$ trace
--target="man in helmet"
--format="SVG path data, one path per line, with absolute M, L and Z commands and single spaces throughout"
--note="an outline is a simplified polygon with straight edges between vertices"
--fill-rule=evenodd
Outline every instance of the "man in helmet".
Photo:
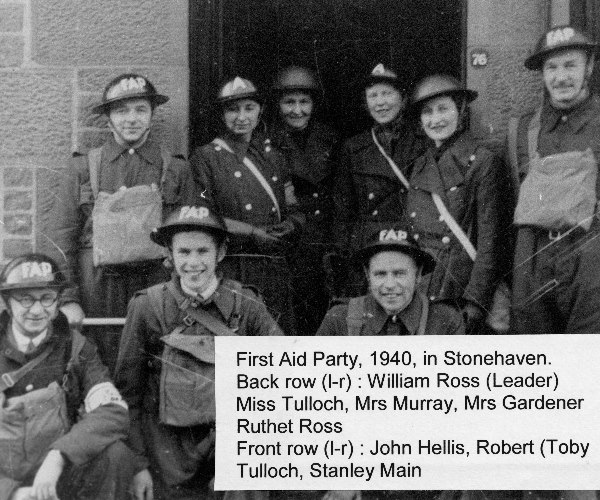
M 600 222 L 596 214 L 599 178 L 597 161 L 600 156 L 600 99 L 589 90 L 597 43 L 573 26 L 559 26 L 551 29 L 540 38 L 532 55 L 525 60 L 525 68 L 539 72 L 544 84 L 544 99 L 541 107 L 509 123 L 509 151 L 515 175 L 520 185 L 515 220 L 518 229 L 514 261 L 512 314 L 512 327 L 517 334 L 556 334 L 567 333 L 592 334 L 600 332 L 600 270 L 598 263 L 600 256 Z M 596 492 L 535 492 L 542 498 L 596 498 Z
M 151 130 L 156 108 L 168 101 L 168 97 L 159 93 L 148 79 L 138 74 L 129 73 L 116 76 L 105 88 L 100 102 L 91 111 L 105 118 L 110 134 L 104 144 L 85 155 L 75 153 L 66 176 L 57 176 L 56 184 L 43 195 L 38 232 L 38 242 L 46 253 L 54 255 L 77 286 L 66 291 L 60 307 L 71 323 L 80 324 L 84 315 L 95 317 L 125 317 L 127 302 L 136 291 L 164 280 L 167 276 L 159 258 L 115 265 L 95 265 L 93 261 L 93 210 L 99 195 L 121 193 L 123 189 L 141 186 L 154 186 L 159 189 L 165 216 L 177 206 L 193 204 L 196 200 L 196 190 L 188 164 L 179 156 L 174 156 L 157 142 L 152 136 Z M 99 345 L 101 355 L 106 363 L 112 368 L 118 343 L 117 334 L 100 329 L 90 333 Z M 110 238 L 110 245 L 130 245 L 135 242 L 123 242 L 123 234 Z
M 186 206 L 173 213 L 162 226 L 151 234 L 155 242 L 167 248 L 174 270 L 172 280 L 137 293 L 130 303 L 121 341 L 115 376 L 116 383 L 130 407 L 132 423 L 130 443 L 137 456 L 134 489 L 135 500 L 205 498 L 212 494 L 210 485 L 214 472 L 215 408 L 214 381 L 214 335 L 282 335 L 281 331 L 263 303 L 253 291 L 236 281 L 221 278 L 216 269 L 226 256 L 227 231 L 221 218 L 204 206 Z M 261 499 L 261 492 L 254 492 L 253 497 Z
M 534 52 L 524 63 L 528 69 L 539 71 L 545 85 L 544 102 L 540 108 L 523 116 L 509 132 L 509 151 L 521 185 L 515 218 L 518 229 L 514 266 L 513 328 L 518 334 L 595 333 L 600 332 L 600 270 L 597 264 L 600 254 L 600 221 L 594 216 L 598 190 L 597 160 L 600 156 L 600 100 L 590 92 L 589 83 L 594 64 L 595 43 L 577 29 L 570 26 L 559 26 L 548 31 L 539 41 Z M 543 189 L 538 181 L 540 169 L 552 162 L 556 163 L 555 174 Z M 562 174 L 569 171 L 576 184 L 572 186 Z
M 66 317 L 57 309 L 66 281 L 53 260 L 41 254 L 29 254 L 10 261 L 0 275 L 0 293 L 7 309 L 0 316 L 0 500 L 76 498 L 127 499 L 129 484 L 134 472 L 130 466 L 133 455 L 121 440 L 126 438 L 129 424 L 127 406 L 110 380 L 107 368 L 100 361 L 96 348 L 77 331 L 70 329 Z
M 433 335 L 464 334 L 464 326 L 460 313 L 452 307 L 439 302 L 430 302 L 426 296 L 416 291 L 423 276 L 430 273 L 435 267 L 435 261 L 431 254 L 421 248 L 412 235 L 400 225 L 392 225 L 371 235 L 364 246 L 354 254 L 355 261 L 363 268 L 369 287 L 367 295 L 351 299 L 347 304 L 336 305 L 328 312 L 316 335 Z
M 331 236 L 333 210 L 332 201 L 332 190 L 335 152 L 340 136 L 335 130 L 315 118 L 319 97 L 319 85 L 313 72 L 307 68 L 291 66 L 280 71 L 273 85 L 273 98 L 276 115 L 271 125 L 270 134 L 272 142 L 284 154 L 291 172 L 293 186 L 299 209 L 307 219 L 300 240 L 291 257 L 294 310 L 299 334 L 314 335 L 326 311 L 329 297 L 325 287 L 325 272 L 323 268 L 323 257 L 330 249 L 333 242 Z
M 368 112 L 373 120 L 373 127 L 346 141 L 342 147 L 338 170 L 335 175 L 334 194 L 334 238 L 339 251 L 345 253 L 353 253 L 362 248 L 371 234 L 383 225 L 391 225 L 403 220 L 407 190 L 407 181 L 413 161 L 424 151 L 424 141 L 416 136 L 414 128 L 405 117 L 406 93 L 398 74 L 379 63 L 365 79 L 363 97 Z M 360 295 L 364 290 L 364 276 L 360 269 L 352 268 L 346 293 L 350 295 Z

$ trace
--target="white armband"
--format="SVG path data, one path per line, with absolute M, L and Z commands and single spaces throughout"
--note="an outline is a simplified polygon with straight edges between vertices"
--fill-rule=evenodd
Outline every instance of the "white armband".
M 112 382 L 105 382 L 95 385 L 89 390 L 85 400 L 85 411 L 88 413 L 101 406 L 112 404 L 116 404 L 126 409 L 128 409 L 127 403 L 122 398 L 120 394 Z

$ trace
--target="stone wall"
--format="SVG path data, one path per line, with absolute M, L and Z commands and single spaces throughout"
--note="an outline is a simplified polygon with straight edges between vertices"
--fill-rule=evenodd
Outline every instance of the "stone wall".
M 0 0 L 0 155 L 0 210 L 3 223 L 0 232 L 0 258 L 4 259 L 35 249 L 36 243 L 43 236 L 35 232 L 37 193 L 42 191 L 50 178 L 61 174 L 72 151 L 84 151 L 98 144 L 106 133 L 104 120 L 90 114 L 90 108 L 100 97 L 104 85 L 115 76 L 126 71 L 140 72 L 148 77 L 161 92 L 170 96 L 171 100 L 157 111 L 156 132 L 173 151 L 187 152 L 188 96 L 188 4 L 186 0 L 101 0 Z
M 504 142 L 509 115 L 518 115 L 527 109 L 533 107 L 540 101 L 542 86 L 538 73 L 526 70 L 522 64 L 537 41 L 549 25 L 549 0 L 469 0 L 467 8 L 467 85 L 479 92 L 479 97 L 472 105 L 472 127 L 478 136 L 494 141 Z M 484 49 L 489 55 L 487 66 L 476 68 L 471 65 L 471 52 Z

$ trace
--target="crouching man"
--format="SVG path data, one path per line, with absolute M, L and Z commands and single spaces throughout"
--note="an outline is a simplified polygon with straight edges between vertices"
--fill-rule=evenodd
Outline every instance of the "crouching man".
M 129 424 L 127 406 L 110 380 L 107 368 L 101 363 L 96 348 L 77 331 L 69 328 L 67 318 L 56 308 L 66 283 L 55 262 L 42 254 L 30 254 L 11 260 L 0 274 L 0 292 L 7 308 L 0 316 L 0 467 L 0 500 L 127 499 L 133 470 L 131 466 L 133 455 L 121 440 L 126 438 Z
M 130 302 L 119 350 L 115 379 L 131 409 L 132 427 L 130 443 L 137 455 L 134 491 L 136 500 L 174 500 L 223 497 L 228 498 L 263 498 L 266 492 L 238 492 L 214 493 L 211 486 L 214 473 L 215 429 L 215 401 L 214 384 L 215 368 L 214 337 L 221 335 L 283 335 L 263 303 L 253 291 L 236 281 L 220 278 L 216 267 L 225 258 L 227 231 L 222 219 L 204 207 L 183 207 L 171 215 L 163 225 L 151 234 L 153 241 L 167 248 L 174 270 L 171 280 L 137 293 Z

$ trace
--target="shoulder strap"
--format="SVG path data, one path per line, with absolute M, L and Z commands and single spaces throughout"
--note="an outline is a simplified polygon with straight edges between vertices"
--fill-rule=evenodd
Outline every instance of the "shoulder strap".
M 429 313 L 429 301 L 427 297 L 423 294 L 419 294 L 421 301 L 421 305 L 422 305 L 420 321 L 418 330 L 416 335 L 424 335 L 428 319 Z
M 167 169 L 171 161 L 172 155 L 170 151 L 165 148 L 160 144 L 160 149 L 162 161 L 162 171 L 160 183 L 160 190 L 162 191 L 163 186 L 166 178 Z
M 537 154 L 538 138 L 541 127 L 541 117 L 542 107 L 540 106 L 536 111 L 532 117 L 528 127 L 528 148 L 530 162 Z
M 47 358 L 52 350 L 52 345 L 49 344 L 41 354 L 27 363 L 17 370 L 2 374 L 0 378 L 0 393 L 3 393 L 7 389 L 13 386 L 27 374 L 32 371 Z
M 246 156 L 242 160 L 243 163 L 259 182 L 270 198 L 275 206 L 279 221 L 281 221 L 281 213 L 279 204 L 271 186 L 253 162 Z M 229 152 L 235 154 L 229 145 L 222 139 L 217 137 L 212 141 L 215 145 L 219 146 Z
M 386 152 L 377 139 L 374 129 L 372 127 L 371 133 L 373 141 L 381 153 L 387 161 L 392 169 L 394 173 L 406 188 L 409 189 L 410 186 L 408 181 L 394 161 Z
M 101 161 L 101 157 L 102 147 L 98 147 L 90 150 L 87 155 L 88 157 L 88 164 L 90 175 L 90 183 L 94 199 L 97 198 L 99 191 L 99 170 Z
M 180 310 L 186 314 L 182 321 L 189 326 L 196 322 L 207 328 L 210 332 L 217 336 L 228 336 L 237 335 L 236 332 L 222 321 L 209 314 L 201 308 L 195 308 L 191 306 L 192 301 L 188 298 L 179 293 L 173 281 L 167 283 L 166 288 L 172 295 L 175 299 Z
M 448 227 L 461 244 L 471 259 L 474 261 L 477 253 L 475 248 L 464 231 L 448 210 L 438 193 L 431 193 L 435 205 L 444 221 Z
M 157 312 L 157 315 L 159 319 L 159 322 L 164 334 L 171 333 L 167 331 L 167 326 L 165 320 L 164 307 L 163 292 L 165 288 L 165 284 L 159 284 L 146 289 L 147 294 L 153 311 Z
M 86 339 L 79 330 L 71 330 L 71 349 L 70 358 L 65 368 L 63 376 L 63 388 L 67 388 L 67 382 L 69 374 L 72 371 L 73 367 L 77 365 L 79 355 L 86 341 Z
M 360 297 L 354 297 L 349 300 L 348 305 L 348 309 L 346 321 L 348 333 L 349 336 L 359 336 L 361 332 L 364 322 L 364 318 L 365 296 Z
M 519 169 L 517 148 L 518 130 L 520 119 L 519 117 L 510 117 L 508 124 L 508 147 L 509 159 L 513 184 L 518 191 L 519 181 Z

